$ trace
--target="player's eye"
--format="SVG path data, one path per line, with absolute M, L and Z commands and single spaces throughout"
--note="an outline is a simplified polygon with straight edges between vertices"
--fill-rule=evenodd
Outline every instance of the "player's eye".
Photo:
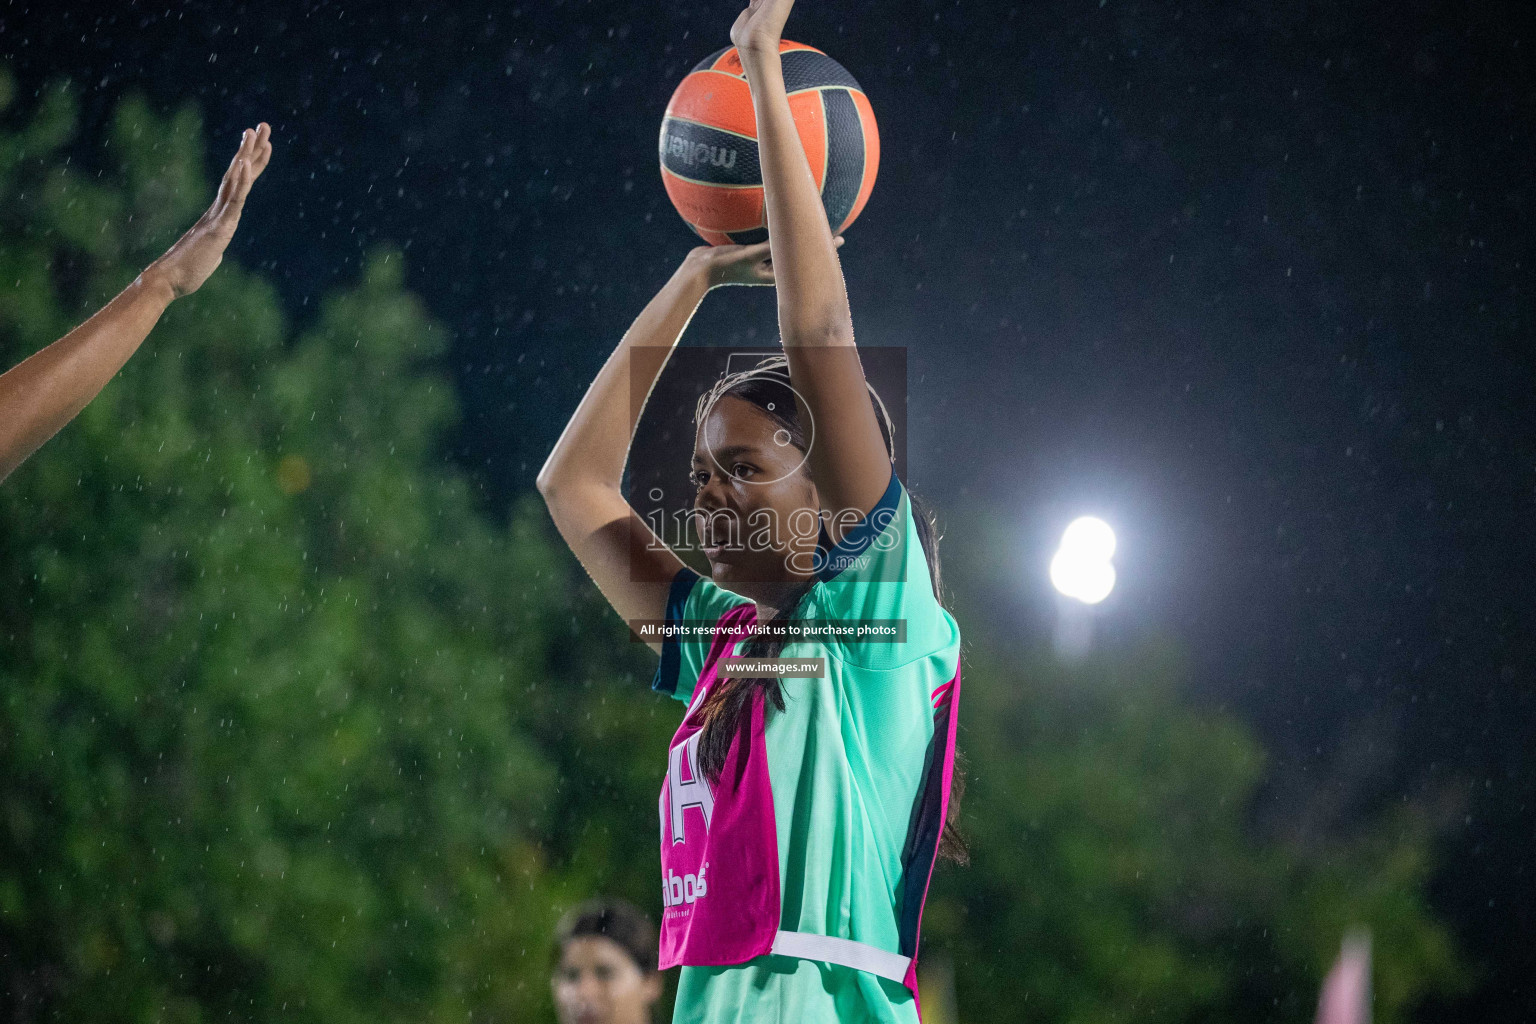
M 690 479 L 696 488 L 702 488 L 708 483 L 708 472 L 705 470 L 694 470 L 690 475 Z
M 756 468 L 744 463 L 738 463 L 733 466 L 731 471 L 733 476 L 739 478 L 744 478 L 754 472 Z

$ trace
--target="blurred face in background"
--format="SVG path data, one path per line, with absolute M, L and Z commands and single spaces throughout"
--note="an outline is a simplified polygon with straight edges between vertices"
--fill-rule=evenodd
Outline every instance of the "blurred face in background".
M 605 937 L 588 935 L 573 938 L 565 943 L 552 982 L 555 1006 L 561 1024 L 649 1024 L 652 1005 L 661 994 L 660 973 L 642 971 L 621 945 Z

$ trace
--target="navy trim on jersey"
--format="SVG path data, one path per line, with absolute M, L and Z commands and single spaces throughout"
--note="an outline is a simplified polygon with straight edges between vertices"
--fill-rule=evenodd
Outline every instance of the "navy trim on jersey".
M 820 526 L 816 557 L 816 577 L 822 581 L 830 581 L 851 565 L 873 540 L 889 527 L 898 510 L 902 486 L 893 466 L 890 481 L 885 491 L 867 515 L 850 529 L 836 545 L 832 545 L 824 520 Z
M 675 694 L 679 679 L 681 664 L 681 653 L 677 635 L 669 631 L 662 641 L 661 657 L 651 685 L 653 690 L 670 695 Z M 694 587 L 702 577 L 689 567 L 683 566 L 675 575 L 671 583 L 665 614 L 665 622 L 669 626 L 682 621 L 685 604 Z
M 934 732 L 926 753 L 922 778 L 909 823 L 907 838 L 901 857 L 903 881 L 899 898 L 899 952 L 904 956 L 914 956 L 917 950 L 921 916 L 943 829 L 944 773 L 947 750 L 950 717 L 955 713 L 952 689 L 934 712 Z

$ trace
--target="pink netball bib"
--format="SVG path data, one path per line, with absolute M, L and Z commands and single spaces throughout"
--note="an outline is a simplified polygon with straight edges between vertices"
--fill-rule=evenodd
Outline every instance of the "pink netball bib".
M 776 829 L 764 742 L 764 706 L 759 693 L 731 741 L 724 770 L 713 787 L 697 768 L 700 728 L 697 711 L 718 679 L 717 663 L 756 621 L 756 608 L 748 603 L 723 615 L 685 718 L 673 738 L 659 802 L 664 908 L 660 932 L 659 965 L 662 970 L 682 964 L 694 966 L 736 964 L 770 951 L 781 918 Z

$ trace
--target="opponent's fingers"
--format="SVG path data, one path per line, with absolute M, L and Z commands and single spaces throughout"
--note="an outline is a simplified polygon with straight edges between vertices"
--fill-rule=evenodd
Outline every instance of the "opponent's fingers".
M 245 129 L 242 134 L 240 143 L 221 181 L 217 196 L 210 212 L 216 217 L 222 216 L 228 206 L 238 195 L 242 181 L 246 176 L 257 142 L 257 131 L 250 129 Z
M 208 233 L 228 240 L 232 235 L 239 221 L 243 202 L 240 179 L 241 175 L 246 173 L 244 164 L 231 171 L 230 191 L 227 200 L 210 210 L 203 220 Z
M 241 142 L 221 179 L 211 211 L 216 215 L 223 205 L 227 203 L 232 191 L 234 178 L 238 175 L 238 170 L 248 142 L 249 130 L 242 134 Z
M 267 122 L 261 122 L 256 129 L 256 136 L 253 142 L 252 164 L 253 178 L 258 177 L 266 167 L 272 154 L 272 145 L 270 140 L 271 128 Z
M 237 222 L 254 180 L 254 172 L 251 159 L 242 160 L 235 170 L 230 195 L 220 213 L 219 219 L 224 222 Z
M 264 169 L 271 153 L 269 125 L 263 122 L 255 129 L 248 129 L 243 139 L 241 149 L 231 170 L 231 187 L 220 215 L 221 219 L 232 219 L 237 222 L 254 181 Z

